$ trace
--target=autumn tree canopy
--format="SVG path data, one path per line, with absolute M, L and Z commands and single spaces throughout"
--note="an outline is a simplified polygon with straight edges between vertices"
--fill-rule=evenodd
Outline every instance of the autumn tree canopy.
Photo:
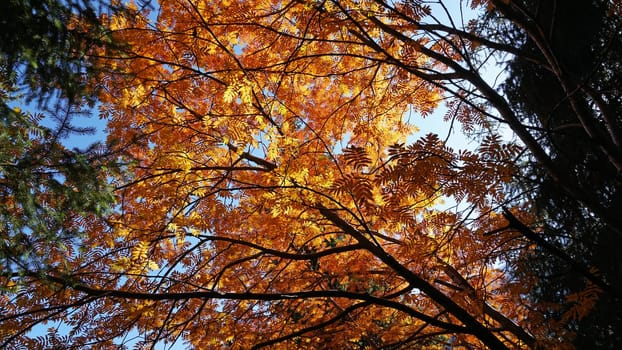
M 599 273 L 595 265 L 566 252 L 563 242 L 549 238 L 542 222 L 550 220 L 516 184 L 526 167 L 535 168 L 558 190 L 616 235 L 622 228 L 612 205 L 590 191 L 589 185 L 557 159 L 556 149 L 541 138 L 557 131 L 515 100 L 486 74 L 492 63 L 514 60 L 543 69 L 560 91 L 559 97 L 578 120 L 570 123 L 591 141 L 597 140 L 600 158 L 609 164 L 611 183 L 617 190 L 622 168 L 619 115 L 612 111 L 612 96 L 596 81 L 571 75 L 536 16 L 539 7 L 532 2 L 493 0 L 423 2 L 416 0 L 240 1 L 162 0 L 154 8 L 131 6 L 128 12 L 102 16 L 115 42 L 123 43 L 121 52 L 97 46 L 87 53 L 104 72 L 90 83 L 101 89 L 100 114 L 108 121 L 110 156 L 122 169 L 107 178 L 115 190 L 116 208 L 104 221 L 86 217 L 79 221 L 84 233 L 79 243 L 63 246 L 34 245 L 32 252 L 46 250 L 47 266 L 2 275 L 0 346 L 33 348 L 60 343 L 73 347 L 116 348 L 120 346 L 148 348 L 182 343 L 196 349 L 253 348 L 443 349 L 448 347 L 481 349 L 572 348 L 573 325 L 590 313 L 603 294 L 614 302 L 619 297 L 619 279 Z M 554 305 L 534 296 L 541 275 L 524 263 L 541 255 L 566 262 L 580 277 L 581 287 L 562 291 Z M 452 150 L 441 134 L 416 134 L 417 121 L 446 104 L 446 120 L 472 137 L 475 147 Z M 619 16 L 619 2 L 602 1 L 602 16 Z M 514 142 L 503 137 L 500 127 L 512 130 Z M 50 327 L 42 337 L 29 329 Z M 606 69 L 594 55 L 594 70 Z M 1 261 L 2 269 L 11 271 L 10 262 Z

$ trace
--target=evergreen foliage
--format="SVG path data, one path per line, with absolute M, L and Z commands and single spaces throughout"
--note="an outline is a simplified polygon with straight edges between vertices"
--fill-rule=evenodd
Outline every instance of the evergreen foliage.
M 566 81 L 576 85 L 576 90 L 568 91 L 553 71 L 524 58 L 528 57 L 544 61 L 542 50 L 532 38 L 522 35 L 518 28 L 505 37 L 519 38 L 523 43 L 520 49 L 524 56 L 519 56 L 510 63 L 509 75 L 503 90 L 525 124 L 539 126 L 534 132 L 550 154 L 555 166 L 563 173 L 578 180 L 579 187 L 575 190 L 589 194 L 592 202 L 599 203 L 610 213 L 622 213 L 622 184 L 620 176 L 611 160 L 611 153 L 620 152 L 619 145 L 607 148 L 606 139 L 598 136 L 599 132 L 615 134 L 622 124 L 620 117 L 622 113 L 620 87 L 622 47 L 619 17 L 607 13 L 608 1 L 565 1 L 557 6 L 554 1 L 522 1 L 522 6 L 527 9 L 538 27 L 547 35 L 550 49 L 562 70 Z M 580 349 L 618 349 L 622 344 L 622 309 L 619 302 L 619 293 L 622 289 L 622 265 L 617 248 L 620 226 L 614 222 L 608 221 L 562 188 L 557 180 L 548 175 L 536 161 L 529 160 L 524 164 L 526 176 L 519 183 L 521 189 L 529 193 L 535 210 L 541 218 L 544 236 L 582 265 L 593 269 L 612 289 L 603 292 L 592 314 L 576 322 L 570 322 L 568 331 L 576 333 L 575 346 Z M 538 247 L 525 261 L 529 271 L 538 271 L 541 281 L 530 297 L 550 305 L 563 303 L 570 296 L 586 288 L 586 277 L 542 247 Z M 616 120 L 606 120 L 600 112 L 604 104 Z M 550 310 L 549 317 L 559 319 L 565 310 Z M 599 131 L 589 134 L 589 129 Z
M 22 273 L 27 270 L 43 268 L 47 263 L 47 246 L 67 247 L 74 245 L 84 227 L 84 218 L 91 216 L 101 217 L 114 202 L 111 190 L 107 187 L 105 151 L 101 145 L 95 144 L 83 150 L 66 148 L 63 143 L 71 135 L 92 133 L 92 128 L 73 126 L 73 119 L 85 117 L 96 96 L 90 80 L 95 72 L 86 56 L 90 47 L 110 42 L 96 16 L 94 4 L 88 1 L 24 0 L 9 0 L 0 2 L 0 266 L 5 273 Z

